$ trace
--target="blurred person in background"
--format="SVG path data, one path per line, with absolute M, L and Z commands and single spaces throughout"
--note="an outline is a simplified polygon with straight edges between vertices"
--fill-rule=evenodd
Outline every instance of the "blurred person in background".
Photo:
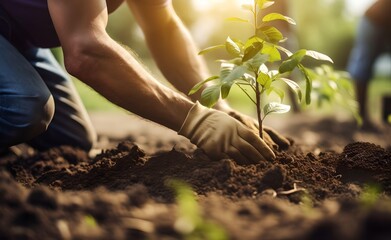
M 368 110 L 367 102 L 368 96 L 368 88 L 369 82 L 373 76 L 374 64 L 378 57 L 385 52 L 391 53 L 391 0 L 376 0 L 365 12 L 360 21 L 358 26 L 354 45 L 348 64 L 348 71 L 354 80 L 356 88 L 356 94 L 359 105 L 359 112 L 363 120 L 363 124 L 362 129 L 367 130 L 376 130 L 375 126 L 371 121 Z
M 109 13 L 117 9 L 125 0 L 0 0 L 0 151 L 13 145 L 25 142 L 37 149 L 42 150 L 61 145 L 68 145 L 82 148 L 87 151 L 93 146 L 96 136 L 91 122 L 70 78 L 54 58 L 49 48 L 59 46 L 63 48 L 65 68 L 68 72 L 88 85 L 115 104 L 133 113 L 169 128 L 186 137 L 213 159 L 232 158 L 240 163 L 254 163 L 264 160 L 272 160 L 276 157 L 272 149 L 289 147 L 289 141 L 271 129 L 265 128 L 265 138 L 261 139 L 255 134 L 257 126 L 254 119 L 235 111 L 224 103 L 217 104 L 217 110 L 204 107 L 197 102 L 199 96 L 195 95 L 188 99 L 187 94 L 194 85 L 209 76 L 205 64 L 199 57 L 193 40 L 174 10 L 170 0 L 126 0 L 128 5 L 144 33 L 147 44 L 159 68 L 168 81 L 179 91 L 172 90 L 155 79 L 126 49 L 111 38 L 106 31 Z

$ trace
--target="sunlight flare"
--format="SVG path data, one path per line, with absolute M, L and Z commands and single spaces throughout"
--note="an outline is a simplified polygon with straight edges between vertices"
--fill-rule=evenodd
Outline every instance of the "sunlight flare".
M 244 5 L 253 4 L 254 1 L 252 0 L 237 0 L 235 1 L 239 3 L 237 4 Z

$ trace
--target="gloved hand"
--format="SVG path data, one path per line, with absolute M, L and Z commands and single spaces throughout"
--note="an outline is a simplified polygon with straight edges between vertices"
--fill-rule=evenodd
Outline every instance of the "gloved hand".
M 289 140 L 287 139 L 283 136 L 273 129 L 269 127 L 263 126 L 263 139 L 266 143 L 271 149 L 282 150 L 289 148 L 290 144 Z M 231 109 L 231 110 L 227 111 L 226 110 L 227 114 L 236 119 L 252 130 L 258 135 L 259 135 L 259 126 L 257 121 L 253 118 L 235 111 Z
M 205 151 L 208 156 L 215 159 L 231 158 L 240 164 L 246 164 L 257 163 L 263 160 L 272 161 L 275 157 L 275 155 L 265 142 L 251 130 L 238 121 L 227 114 L 217 110 L 206 108 L 197 102 L 190 110 L 181 128 L 177 133 L 190 139 L 190 141 Z

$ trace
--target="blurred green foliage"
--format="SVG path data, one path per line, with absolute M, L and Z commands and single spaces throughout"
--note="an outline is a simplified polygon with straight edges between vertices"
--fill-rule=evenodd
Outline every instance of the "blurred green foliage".
M 364 207 L 370 207 L 374 206 L 381 196 L 382 190 L 381 191 L 381 186 L 373 184 L 366 184 L 368 185 L 364 185 L 364 187 L 360 195 L 359 200 Z
M 295 0 L 295 4 L 291 4 L 294 16 L 300 27 L 296 30 L 299 44 L 324 53 L 331 57 L 334 61 L 334 67 L 337 69 L 345 69 L 349 54 L 353 44 L 355 27 L 356 28 L 356 19 L 347 14 L 345 1 L 337 0 L 313 0 L 309 1 L 305 0 Z
M 194 192 L 190 185 L 180 180 L 174 179 L 170 179 L 166 181 L 166 185 L 172 189 L 175 193 L 177 206 L 178 206 L 177 218 L 174 225 L 175 230 L 183 236 L 183 239 L 190 240 L 224 240 L 228 239 L 227 233 L 221 226 L 210 220 L 206 219 L 202 216 L 202 212 L 194 193 Z

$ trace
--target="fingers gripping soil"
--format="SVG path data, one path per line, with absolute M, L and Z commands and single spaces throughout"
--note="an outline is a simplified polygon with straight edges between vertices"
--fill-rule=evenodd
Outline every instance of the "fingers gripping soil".
M 250 131 L 240 131 L 239 129 L 238 134 L 244 141 L 240 141 L 242 144 L 240 149 L 241 149 L 245 150 L 243 151 L 244 155 L 248 157 L 252 163 L 257 163 L 261 161 L 267 160 L 271 160 L 275 159 L 275 155 L 274 153 L 262 139 L 257 135 Z
M 267 135 L 272 141 L 273 142 L 278 145 L 280 151 L 281 150 L 285 150 L 289 148 L 290 144 L 289 140 L 284 137 L 278 133 L 278 132 L 273 129 L 268 127 L 264 127 L 264 131 Z
M 263 126 L 263 139 L 265 143 L 269 146 L 269 148 L 277 150 L 285 150 L 289 148 L 290 144 L 289 140 L 287 139 L 276 131 L 274 129 L 267 127 Z M 259 129 L 259 125 L 256 120 L 250 117 L 235 111 L 231 111 L 227 114 L 234 118 L 240 122 L 255 133 L 257 135 L 258 135 Z

